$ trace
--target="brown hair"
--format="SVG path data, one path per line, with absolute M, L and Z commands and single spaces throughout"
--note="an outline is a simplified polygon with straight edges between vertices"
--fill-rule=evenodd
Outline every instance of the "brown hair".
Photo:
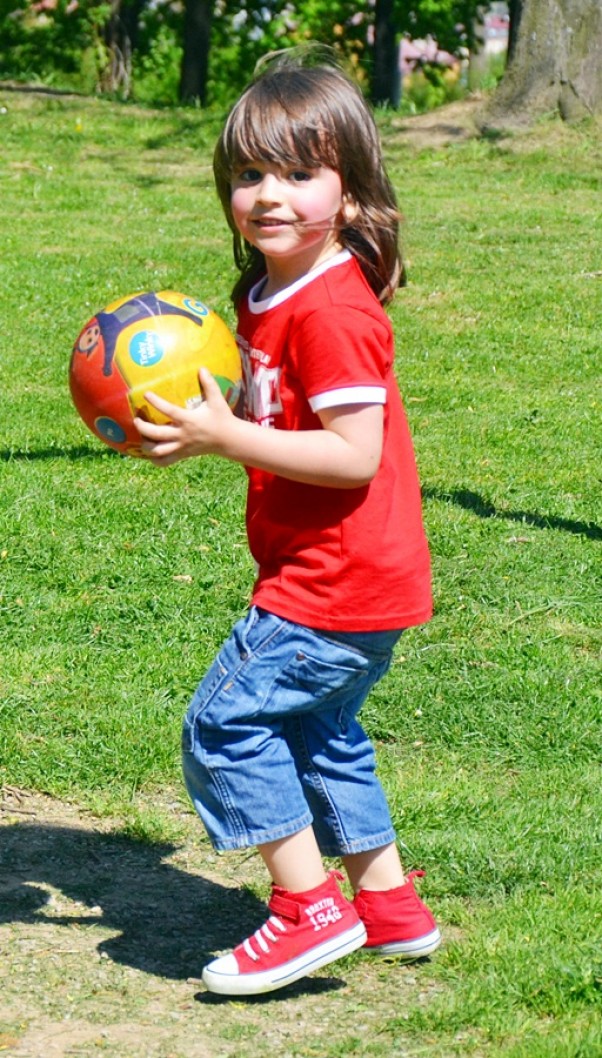
M 339 242 L 355 255 L 371 288 L 382 302 L 390 301 L 404 273 L 398 241 L 400 217 L 394 192 L 383 163 L 380 142 L 372 114 L 360 90 L 336 65 L 309 65 L 304 49 L 291 49 L 270 57 L 230 112 L 215 150 L 214 171 L 217 190 L 233 237 L 234 260 L 242 273 L 231 294 L 236 305 L 266 268 L 262 253 L 243 239 L 235 225 L 230 204 L 232 175 L 235 170 L 252 161 L 299 165 L 304 168 L 323 166 L 336 170 L 341 178 L 343 195 L 356 206 L 356 215 L 351 222 L 340 221 Z

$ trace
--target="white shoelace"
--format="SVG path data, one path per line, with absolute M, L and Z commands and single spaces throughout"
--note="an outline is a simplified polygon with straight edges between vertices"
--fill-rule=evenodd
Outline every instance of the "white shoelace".
M 267 922 L 249 938 L 244 940 L 243 945 L 246 954 L 254 961 L 259 961 L 261 957 L 261 953 L 267 954 L 270 950 L 268 940 L 274 943 L 280 939 L 272 931 L 271 926 L 278 930 L 282 933 L 286 933 L 286 927 L 280 919 L 271 915 Z M 253 939 L 261 950 L 258 954 L 251 945 Z

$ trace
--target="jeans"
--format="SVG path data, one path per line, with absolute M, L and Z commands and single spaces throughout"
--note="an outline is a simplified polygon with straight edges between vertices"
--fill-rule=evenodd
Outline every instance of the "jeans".
M 376 773 L 373 746 L 355 717 L 371 688 L 389 668 L 393 647 L 402 632 L 336 633 L 312 630 L 254 607 L 238 622 L 193 697 L 182 727 L 183 769 L 187 790 L 216 850 L 224 850 L 257 845 L 285 838 L 312 824 L 323 855 L 338 856 L 370 850 L 392 843 L 395 837 L 386 800 Z

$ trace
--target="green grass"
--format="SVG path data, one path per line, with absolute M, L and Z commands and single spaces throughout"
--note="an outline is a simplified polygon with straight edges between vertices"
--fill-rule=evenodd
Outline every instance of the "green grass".
M 429 969 L 427 992 L 398 1005 L 394 993 L 378 1034 L 366 1039 L 349 1023 L 340 1038 L 321 1041 L 320 1055 L 499 1056 L 503 1058 L 595 1058 L 602 1055 L 600 692 L 602 510 L 599 367 L 600 363 L 602 145 L 595 125 L 569 130 L 545 123 L 526 139 L 472 142 L 418 152 L 398 139 L 393 118 L 381 117 L 389 167 L 406 217 L 404 238 L 411 282 L 391 310 L 397 338 L 399 376 L 415 440 L 435 571 L 435 620 L 403 637 L 392 671 L 365 707 L 365 723 L 378 743 L 381 766 L 407 864 L 429 870 L 423 886 L 449 937 L 444 951 Z M 219 115 L 188 111 L 153 112 L 96 101 L 0 91 L 0 185 L 3 215 L 0 244 L 0 781 L 115 809 L 142 829 L 133 795 L 179 785 L 179 720 L 192 690 L 232 622 L 245 608 L 252 577 L 243 526 L 244 477 L 240 469 L 209 459 L 163 471 L 115 456 L 85 431 L 70 402 L 66 381 L 71 343 L 90 314 L 116 296 L 141 288 L 177 288 L 201 297 L 232 323 L 228 294 L 233 278 L 229 239 L 212 187 L 210 161 Z M 289 1053 L 308 1056 L 301 1036 Z

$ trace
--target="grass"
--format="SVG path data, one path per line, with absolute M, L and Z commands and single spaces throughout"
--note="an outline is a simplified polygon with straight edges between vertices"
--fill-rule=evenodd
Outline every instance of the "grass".
M 411 282 L 393 306 L 399 376 L 415 439 L 435 575 L 436 615 L 430 624 L 403 637 L 392 671 L 365 707 L 407 864 L 429 870 L 423 886 L 449 939 L 400 1010 L 385 967 L 374 973 L 370 1002 L 379 1004 L 379 1032 L 361 1035 L 362 1011 L 348 1010 L 339 1038 L 323 1036 L 316 1045 L 293 1035 L 282 1054 L 531 1058 L 594 1058 L 602 1054 L 600 693 L 602 492 L 600 469 L 599 325 L 602 285 L 599 237 L 602 147 L 595 124 L 570 129 L 544 122 L 528 137 L 415 151 L 398 137 L 392 116 L 380 116 L 390 170 L 406 216 L 404 238 Z M 185 703 L 222 638 L 245 607 L 252 578 L 242 519 L 244 480 L 240 469 L 208 459 L 162 472 L 104 449 L 77 420 L 65 379 L 72 342 L 88 316 L 113 298 L 137 289 L 177 288 L 201 297 L 232 323 L 228 294 L 233 278 L 228 236 L 212 188 L 210 161 L 219 115 L 188 111 L 152 111 L 93 100 L 2 92 L 0 87 L 2 225 L 0 245 L 0 780 L 119 814 L 151 840 L 160 840 L 161 822 L 137 800 L 179 785 L 179 725 Z M 242 1057 L 254 1053 L 254 1028 L 235 1016 L 222 1029 Z

